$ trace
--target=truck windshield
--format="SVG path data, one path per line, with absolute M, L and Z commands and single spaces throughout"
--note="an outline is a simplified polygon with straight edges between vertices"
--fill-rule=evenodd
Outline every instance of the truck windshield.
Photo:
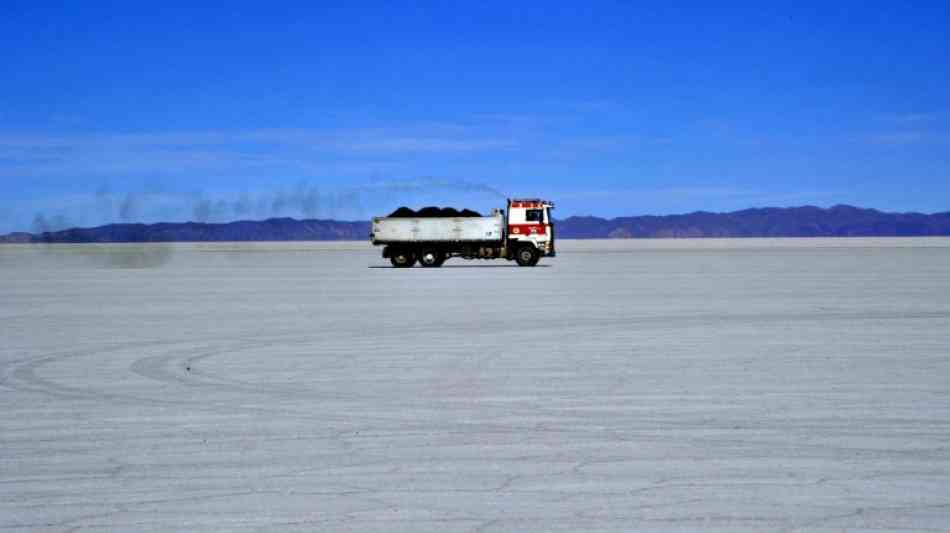
M 526 222 L 543 222 L 543 210 L 539 209 L 530 209 L 526 211 Z

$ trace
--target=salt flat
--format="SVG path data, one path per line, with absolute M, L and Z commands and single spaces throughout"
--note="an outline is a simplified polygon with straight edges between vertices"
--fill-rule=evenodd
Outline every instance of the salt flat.
M 448 262 L 443 269 L 392 269 L 368 243 L 0 246 L 0 531 L 62 531 L 361 530 L 448 531 L 557 530 L 950 531 L 950 239 L 560 241 L 560 256 L 530 270 L 502 262 Z

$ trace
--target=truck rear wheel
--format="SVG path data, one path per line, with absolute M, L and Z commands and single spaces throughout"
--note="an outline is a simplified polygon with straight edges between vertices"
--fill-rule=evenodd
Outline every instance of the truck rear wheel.
M 390 260 L 394 268 L 408 268 L 413 266 L 416 261 L 416 257 L 412 252 L 403 250 L 390 253 Z
M 422 267 L 441 267 L 445 260 L 445 257 L 442 251 L 431 249 L 423 249 L 419 255 L 419 261 Z
M 538 263 L 540 256 L 537 250 L 534 246 L 523 246 L 516 251 L 515 255 L 515 259 L 518 265 L 523 267 L 528 266 L 534 266 Z

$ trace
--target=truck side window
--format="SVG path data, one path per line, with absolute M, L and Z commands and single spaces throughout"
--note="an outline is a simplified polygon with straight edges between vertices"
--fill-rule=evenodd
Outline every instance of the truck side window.
M 537 209 L 530 209 L 526 211 L 526 222 L 543 222 L 543 210 Z

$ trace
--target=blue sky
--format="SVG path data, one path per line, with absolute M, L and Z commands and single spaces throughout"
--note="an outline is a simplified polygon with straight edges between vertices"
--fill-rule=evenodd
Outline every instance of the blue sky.
M 739 209 L 751 206 L 849 203 L 889 210 L 950 211 L 950 5 L 946 2 L 737 3 L 543 2 L 512 5 L 508 2 L 326 5 L 233 2 L 227 8 L 168 3 L 150 6 L 6 1 L 0 7 L 0 202 L 0 231 L 30 230 L 40 216 L 49 225 L 87 225 L 114 221 L 258 218 L 272 215 L 366 218 L 402 203 L 492 207 L 502 195 L 544 196 L 558 202 L 558 215 L 591 214 L 603 216 Z

